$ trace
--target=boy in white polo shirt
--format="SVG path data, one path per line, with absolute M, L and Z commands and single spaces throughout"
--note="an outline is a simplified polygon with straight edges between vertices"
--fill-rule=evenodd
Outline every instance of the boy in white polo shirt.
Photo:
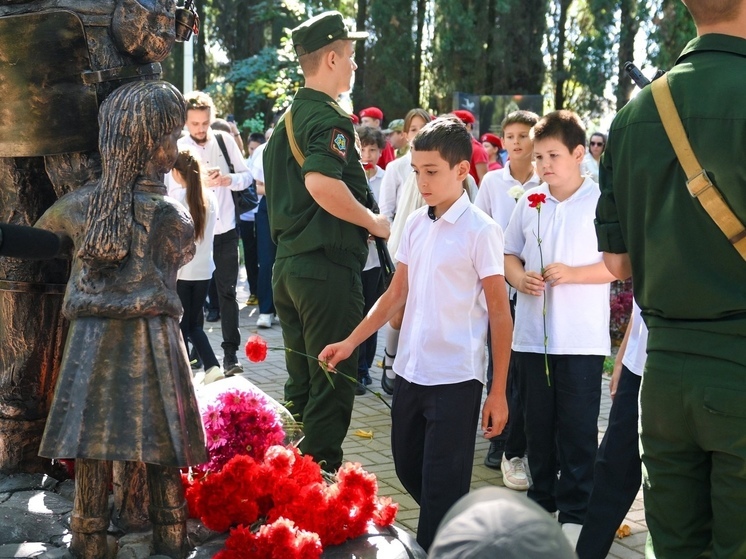
M 558 519 L 571 542 L 576 539 L 583 522 L 593 482 L 593 466 L 598 444 L 597 427 L 604 356 L 610 353 L 609 324 L 609 282 L 614 279 L 606 268 L 598 251 L 594 225 L 595 209 L 600 193 L 598 184 L 581 176 L 580 168 L 585 152 L 585 131 L 577 115 L 569 111 L 557 111 L 544 116 L 532 129 L 537 170 L 545 182 L 529 191 L 518 203 L 505 233 L 505 267 L 507 279 L 518 291 L 513 342 L 512 365 L 519 381 L 524 408 L 528 463 L 533 481 L 527 495 L 550 512 L 559 511 Z
M 468 173 L 472 139 L 464 125 L 450 116 L 425 125 L 412 142 L 412 166 L 418 177 L 418 187 L 427 205 L 409 215 L 396 258 L 399 263 L 392 284 L 350 336 L 343 341 L 326 347 L 318 357 L 333 366 L 350 355 L 356 346 L 384 324 L 406 303 L 398 352 L 393 366 L 396 373 L 392 411 L 392 450 L 398 478 L 421 507 L 416 540 L 426 550 L 430 547 L 439 523 L 452 504 L 469 491 L 485 366 L 485 346 L 489 321 L 492 334 L 491 344 L 495 355 L 493 386 L 482 409 L 482 428 L 486 437 L 502 431 L 508 415 L 505 390 L 512 323 L 503 273 L 502 233 L 497 223 L 470 203 L 461 183 Z
M 484 176 L 474 203 L 494 219 L 505 232 L 519 196 L 514 196 L 511 190 L 517 188 L 524 191 L 539 185 L 541 182 L 533 164 L 533 143 L 530 137 L 531 128 L 539 121 L 539 116 L 530 111 L 520 110 L 508 114 L 501 123 L 504 146 L 510 157 L 504 168 L 489 172 Z M 528 481 L 523 460 L 525 454 L 526 446 L 523 423 L 523 412 L 516 375 L 509 368 L 508 385 L 509 421 L 502 433 L 490 439 L 490 444 L 484 463 L 488 467 L 502 470 L 503 482 L 505 486 L 515 490 L 524 491 L 528 489 Z M 492 356 L 490 352 L 487 373 L 487 389 L 491 389 L 492 371 Z M 514 299 L 515 289 L 509 289 L 509 299 Z

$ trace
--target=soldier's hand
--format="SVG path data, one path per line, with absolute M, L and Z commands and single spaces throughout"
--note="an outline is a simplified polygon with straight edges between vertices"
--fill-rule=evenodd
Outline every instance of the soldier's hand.
M 373 218 L 373 222 L 371 228 L 370 226 L 368 230 L 371 235 L 387 240 L 390 235 L 390 224 L 388 219 L 386 216 L 379 214 L 372 214 Z

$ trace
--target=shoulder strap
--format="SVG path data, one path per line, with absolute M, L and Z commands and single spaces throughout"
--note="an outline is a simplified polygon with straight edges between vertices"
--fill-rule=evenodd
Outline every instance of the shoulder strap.
M 696 198 L 742 257 L 746 260 L 746 228 L 726 203 L 718 189 L 712 182 L 694 154 L 674 103 L 666 75 L 652 82 L 652 94 L 666 132 L 682 167 L 687 177 L 686 185 L 692 197 Z
M 229 156 L 227 150 L 224 139 L 221 134 L 215 132 L 215 136 L 221 151 L 224 157 L 229 168 L 230 173 L 234 173 L 234 168 Z
M 300 149 L 295 136 L 292 120 L 291 108 L 289 106 L 284 115 L 284 117 L 288 138 L 293 155 L 300 167 L 302 167 L 306 159 Z

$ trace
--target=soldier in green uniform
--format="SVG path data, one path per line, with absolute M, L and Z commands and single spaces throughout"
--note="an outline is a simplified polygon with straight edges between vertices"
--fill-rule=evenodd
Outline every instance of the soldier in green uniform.
M 291 106 L 293 132 L 303 159 L 302 168 L 292 152 L 288 137 L 288 113 L 278 124 L 264 153 L 265 184 L 272 238 L 278 247 L 273 273 L 273 293 L 286 347 L 311 356 L 317 355 L 330 342 L 347 337 L 363 317 L 361 271 L 366 258 L 368 233 L 387 239 L 389 232 L 388 220 L 366 208 L 367 180 L 361 164 L 351 117 L 336 102 L 336 97 L 350 89 L 352 74 L 357 67 L 354 61 L 354 41 L 365 38 L 367 34 L 348 31 L 339 12 L 326 12 L 303 23 L 292 31 L 293 44 L 305 79 L 305 86 L 298 91 Z M 288 375 L 284 395 L 292 413 L 298 414 L 306 435 L 299 448 L 330 471 L 337 469 L 342 461 L 342 443 L 349 427 L 356 384 L 338 375 L 332 387 L 316 361 L 287 351 L 286 360 Z M 340 371 L 356 379 L 357 354 L 337 366 Z
M 651 537 L 646 556 L 667 559 L 746 557 L 746 405 L 746 263 L 700 204 L 687 190 L 685 174 L 662 125 L 650 88 L 646 88 L 615 117 L 600 170 L 601 197 L 597 208 L 597 234 L 608 268 L 618 277 L 633 276 L 635 296 L 649 330 L 647 365 L 641 391 L 641 408 L 643 460 L 646 468 L 645 509 Z M 741 223 L 746 223 L 746 169 L 742 159 L 745 147 L 746 103 L 736 101 L 746 90 L 746 0 L 684 0 L 697 26 L 698 36 L 688 44 L 667 76 L 671 93 L 694 154 Z

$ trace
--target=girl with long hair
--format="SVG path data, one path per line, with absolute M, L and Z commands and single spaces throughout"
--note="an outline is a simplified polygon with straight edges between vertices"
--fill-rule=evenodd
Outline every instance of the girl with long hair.
M 203 329 L 204 319 L 203 308 L 206 298 L 210 280 L 215 267 L 212 255 L 214 229 L 218 213 L 218 202 L 214 193 L 203 186 L 204 175 L 199 158 L 189 151 L 185 150 L 179 153 L 171 173 L 172 179 L 182 187 L 171 191 L 172 196 L 188 210 L 193 220 L 195 232 L 196 250 L 194 259 L 178 270 L 177 292 L 181 301 L 184 311 L 180 324 L 185 346 L 191 341 L 204 365 L 205 371 L 204 384 L 223 378 L 223 373 Z
M 124 84 L 105 100 L 99 110 L 99 146 L 102 164 L 102 177 L 60 198 L 40 219 L 37 226 L 57 233 L 71 249 L 71 272 L 62 309 L 70 324 L 55 392 L 39 452 L 43 457 L 76 459 L 76 489 L 71 521 L 73 555 L 86 559 L 105 556 L 109 523 L 108 492 L 112 460 L 146 462 L 155 553 L 178 557 L 185 556 L 187 511 L 178 468 L 204 463 L 207 459 L 203 428 L 192 385 L 191 373 L 179 326 L 182 307 L 176 292 L 176 271 L 194 255 L 194 228 L 187 211 L 167 196 L 162 174 L 170 170 L 178 154 L 176 143 L 185 122 L 185 101 L 177 90 L 167 82 L 145 81 Z

